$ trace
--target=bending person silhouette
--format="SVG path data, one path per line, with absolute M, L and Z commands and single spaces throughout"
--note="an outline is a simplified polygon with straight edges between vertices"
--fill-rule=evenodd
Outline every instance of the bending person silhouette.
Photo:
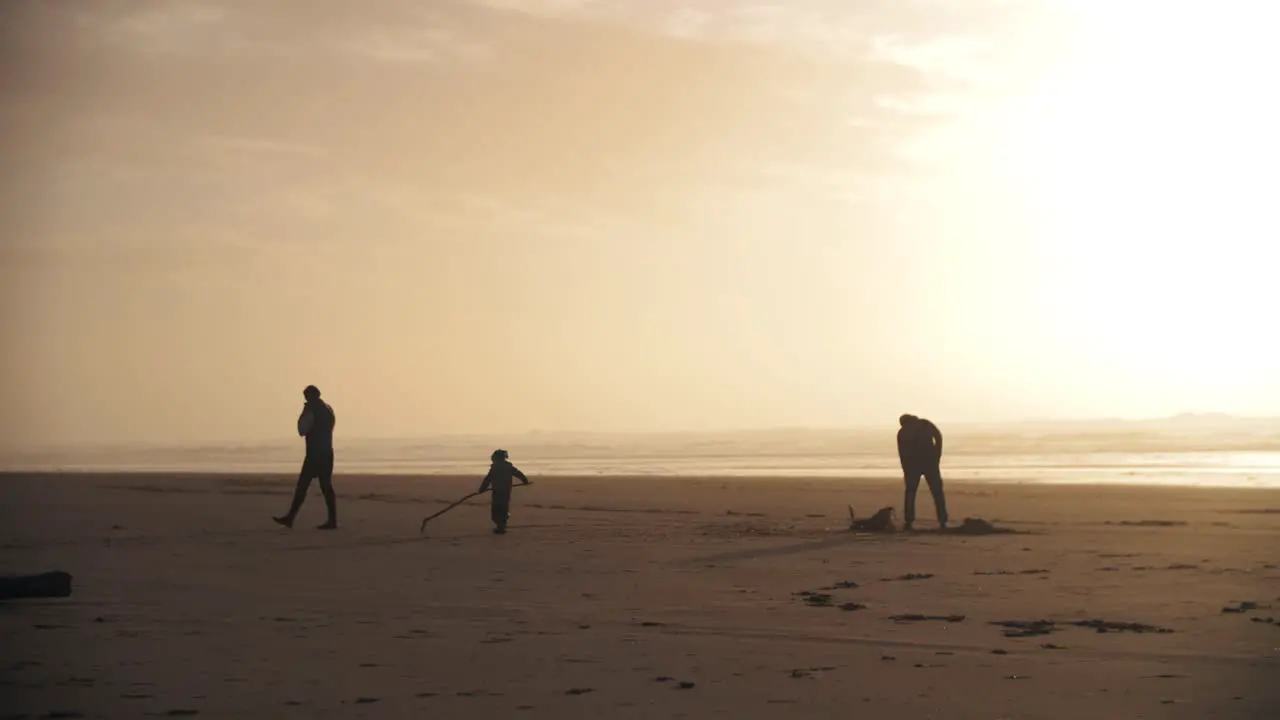
M 899 419 L 900 427 L 897 436 L 898 451 L 905 482 L 904 515 L 904 530 L 911 530 L 915 519 L 915 502 L 921 476 L 925 478 L 934 501 L 938 522 L 941 529 L 946 529 L 948 517 L 940 467 L 943 444 L 942 436 L 936 425 L 928 420 L 904 413 Z
M 327 506 L 328 518 L 318 529 L 337 529 L 336 497 L 332 485 L 332 477 L 334 466 L 333 432 L 336 424 L 336 416 L 330 405 L 320 399 L 320 390 L 314 386 L 309 386 L 303 390 L 305 404 L 297 423 L 298 434 L 305 438 L 306 452 L 290 509 L 284 517 L 273 517 L 274 521 L 290 529 L 305 499 L 312 480 L 318 479 Z
M 504 534 L 509 517 L 510 501 L 514 478 L 519 478 L 522 484 L 529 484 L 527 477 L 509 461 L 507 451 L 499 449 L 491 454 L 491 468 L 481 484 L 478 492 L 482 493 L 492 488 L 491 505 L 491 519 L 495 526 L 494 534 Z

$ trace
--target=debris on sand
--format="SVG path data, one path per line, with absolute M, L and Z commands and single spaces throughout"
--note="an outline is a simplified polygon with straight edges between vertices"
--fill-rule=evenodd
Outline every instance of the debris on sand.
M 44 598 L 64 598 L 72 595 L 72 576 L 64 571 L 52 571 L 34 575 L 0 576 L 0 600 Z
M 1022 637 L 1029 637 L 1049 634 L 1058 630 L 1054 621 L 1040 619 L 1042 620 L 1021 621 L 1013 620 L 991 622 L 990 624 L 1005 628 L 1004 635 L 1011 638 Z
M 851 581 L 840 581 L 830 586 L 821 588 L 821 590 L 825 591 L 845 589 L 856 589 L 859 587 L 858 583 Z
M 1227 606 L 1222 608 L 1222 613 L 1242 613 L 1258 609 L 1258 603 L 1251 601 L 1243 601 L 1234 606 Z
M 1005 628 L 1004 636 L 1013 638 L 1045 635 L 1058 631 L 1058 624 L 1086 628 L 1094 628 L 1098 633 L 1119 632 L 1150 633 L 1162 634 L 1173 633 L 1173 630 L 1135 622 L 1119 622 L 1100 620 L 1058 621 L 1040 619 L 1028 621 L 994 621 L 989 624 Z
M 801 598 L 808 605 L 814 607 L 832 607 L 835 599 L 833 595 L 826 593 L 810 591 L 800 591 L 794 595 Z
M 882 578 L 881 582 L 906 581 L 911 581 L 929 579 L 935 576 L 931 573 L 909 573 L 901 576 L 890 578 Z
M 1254 617 L 1250 620 L 1255 623 L 1270 624 L 1280 627 L 1280 618 L 1262 617 Z
M 1020 531 L 1004 528 L 999 528 L 987 521 L 980 518 L 967 518 L 959 526 L 940 531 L 951 535 L 974 536 L 1005 534 L 1021 534 Z
M 821 666 L 823 667 L 797 668 L 790 671 L 790 677 L 797 679 L 802 678 L 811 678 L 818 674 L 835 670 L 836 668 L 832 666 Z
M 1113 522 L 1109 521 L 1105 524 L 1111 524 L 1123 526 L 1140 527 L 1179 527 L 1189 525 L 1184 521 L 1154 520 L 1147 520 L 1129 521 L 1125 521 Z
M 889 619 L 899 623 L 907 622 L 938 621 L 956 623 L 964 621 L 966 616 L 962 615 L 934 615 L 912 614 L 891 615 Z
M 974 571 L 974 575 L 984 576 L 999 575 L 1045 575 L 1049 574 L 1049 570 L 1045 569 L 1032 569 L 1017 571 L 1001 570 L 991 571 Z
M 848 505 L 850 520 L 849 530 L 855 532 L 893 533 L 897 531 L 894 521 L 895 510 L 892 506 L 882 508 L 869 518 L 856 519 L 854 509 Z
M 1136 622 L 1118 622 L 1099 620 L 1084 620 L 1067 623 L 1076 627 L 1091 628 L 1095 629 L 1098 633 L 1122 632 L 1168 634 L 1174 632 L 1173 630 Z
M 827 592 L 806 591 L 794 592 L 793 596 L 800 598 L 809 607 L 827 608 L 836 607 L 847 612 L 865 609 L 866 605 L 855 602 L 846 602 L 838 604 L 835 596 Z M 822 588 L 825 590 L 857 588 L 858 584 L 851 582 L 841 582 L 832 587 Z

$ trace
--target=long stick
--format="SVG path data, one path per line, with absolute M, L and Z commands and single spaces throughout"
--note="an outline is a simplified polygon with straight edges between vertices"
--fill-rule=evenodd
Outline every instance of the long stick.
M 466 502 L 467 501 L 481 494 L 480 492 L 474 492 L 467 495 L 443 509 L 425 518 L 420 527 L 420 534 L 424 531 L 427 523 L 431 520 Z
M 480 492 L 474 492 L 467 495 L 443 509 L 425 518 L 420 527 L 420 534 L 425 530 L 425 526 L 431 520 L 466 502 L 471 499 L 484 493 Z M 514 486 L 527 485 L 532 485 L 532 481 L 515 484 Z M 486 494 L 490 490 L 484 490 Z

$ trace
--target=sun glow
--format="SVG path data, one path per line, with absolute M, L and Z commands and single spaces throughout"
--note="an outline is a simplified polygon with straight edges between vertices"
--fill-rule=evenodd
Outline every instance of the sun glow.
M 1084 361 L 1129 369 L 1151 381 L 1238 394 L 1267 371 L 1280 353 L 1271 315 L 1279 308 L 1272 280 L 1280 253 L 1280 227 L 1274 211 L 1280 109 L 1267 85 L 1268 69 L 1280 66 L 1280 50 L 1263 36 L 1266 20 L 1275 10 L 1264 4 L 1248 5 L 1248 13 L 1217 10 L 1209 17 L 1188 2 L 1185 7 L 1121 1 L 1072 3 L 1082 23 L 1074 56 L 1032 94 L 1019 98 L 1007 144 L 1050 268 L 1044 289 L 1054 310 L 1054 331 L 1076 343 Z

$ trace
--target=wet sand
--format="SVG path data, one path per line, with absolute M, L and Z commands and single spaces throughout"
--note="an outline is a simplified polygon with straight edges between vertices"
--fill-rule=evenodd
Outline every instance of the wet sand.
M 288 506 L 291 477 L 122 475 L 0 475 L 0 573 L 33 573 L 61 568 L 75 575 L 71 598 L 0 603 L 0 717 L 101 717 L 326 718 L 839 717 L 871 713 L 903 718 L 1280 718 L 1280 491 L 950 484 L 952 522 L 974 515 L 1019 533 L 977 537 L 932 534 L 933 503 L 921 488 L 918 534 L 850 534 L 846 504 L 863 516 L 901 501 L 900 481 L 548 478 L 516 490 L 509 534 L 493 536 L 484 499 L 475 499 L 418 529 L 421 519 L 476 488 L 476 478 L 338 477 L 341 529 L 317 531 L 325 510 L 316 487 L 292 532 L 270 522 Z

